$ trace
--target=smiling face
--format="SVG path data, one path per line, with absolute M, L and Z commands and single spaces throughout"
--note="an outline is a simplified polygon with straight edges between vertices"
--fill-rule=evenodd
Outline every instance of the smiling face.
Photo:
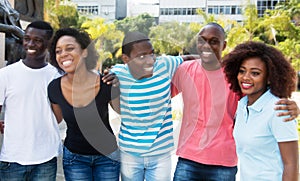
M 26 58 L 30 59 L 34 59 L 38 60 L 41 59 L 43 60 L 47 53 L 47 47 L 49 42 L 47 38 L 48 37 L 47 32 L 46 30 L 39 29 L 30 27 L 26 29 L 25 34 L 23 40 L 23 45 L 24 49 L 26 52 Z
M 153 68 L 155 61 L 154 50 L 150 41 L 143 41 L 133 44 L 133 46 L 129 57 L 125 54 L 122 55 L 122 60 L 123 58 L 124 63 L 127 63 L 130 70 L 130 72 L 134 78 L 139 79 L 150 77 L 153 75 Z
M 259 58 L 254 57 L 256 58 L 249 58 L 243 61 L 240 67 L 237 77 L 242 93 L 248 96 L 249 101 L 248 105 L 252 105 L 267 89 L 267 84 L 268 80 L 267 75 L 267 68 L 265 63 Z
M 199 32 L 198 37 L 197 46 L 198 54 L 200 55 L 202 62 L 203 66 L 211 67 L 212 66 L 219 65 L 221 58 L 222 52 L 226 47 L 225 35 L 224 34 L 219 28 L 213 25 L 207 25 Z
M 80 45 L 73 36 L 63 36 L 58 39 L 58 40 L 56 44 L 55 53 L 57 62 L 60 68 L 64 70 L 65 72 L 70 73 L 74 73 L 76 69 L 82 65 L 85 65 L 82 60 L 84 58 L 87 56 L 87 52 L 85 48 L 84 51 L 80 46 Z

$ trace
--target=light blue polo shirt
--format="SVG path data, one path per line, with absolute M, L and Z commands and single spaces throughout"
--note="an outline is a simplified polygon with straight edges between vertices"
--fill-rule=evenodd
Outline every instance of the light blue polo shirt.
M 236 148 L 238 157 L 240 164 L 240 173 L 241 181 L 256 181 L 263 180 L 282 181 L 283 165 L 278 144 L 278 142 L 285 142 L 298 140 L 297 125 L 297 121 L 295 120 L 287 122 L 284 122 L 284 117 L 278 117 L 275 115 L 279 112 L 274 110 L 275 104 L 279 99 L 279 98 L 275 96 L 268 90 L 252 105 L 248 107 L 248 113 L 247 108 L 248 97 L 246 96 L 241 99 L 238 104 L 236 119 L 233 135 L 236 142 Z

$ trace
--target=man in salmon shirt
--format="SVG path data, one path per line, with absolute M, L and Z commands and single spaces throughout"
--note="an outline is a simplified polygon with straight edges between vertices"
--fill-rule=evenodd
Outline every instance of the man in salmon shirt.
M 218 23 L 209 23 L 202 28 L 198 34 L 197 49 L 201 59 L 186 62 L 179 66 L 172 80 L 172 97 L 181 92 L 184 104 L 182 124 L 180 132 L 177 153 L 179 157 L 174 176 L 174 181 L 193 180 L 206 180 L 229 181 L 234 181 L 237 170 L 237 157 L 235 149 L 235 143 L 232 135 L 234 124 L 234 118 L 238 101 L 241 97 L 230 90 L 221 66 L 221 61 L 222 51 L 226 48 L 225 33 L 224 29 Z M 281 110 L 290 110 L 285 112 L 280 113 L 279 116 L 286 115 L 293 115 L 287 120 L 291 120 L 297 117 L 299 110 L 295 102 L 285 99 L 283 99 L 276 103 L 280 105 L 275 108 Z

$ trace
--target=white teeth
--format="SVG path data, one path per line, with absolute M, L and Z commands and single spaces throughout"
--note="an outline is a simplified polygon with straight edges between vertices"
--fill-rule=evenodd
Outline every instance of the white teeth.
M 35 53 L 36 51 L 37 50 L 32 50 L 28 49 L 27 52 L 30 53 Z
M 153 67 L 148 67 L 150 68 L 144 68 L 145 71 L 152 71 L 153 69 Z
M 246 87 L 249 87 L 253 85 L 251 84 L 245 83 L 241 84 Z
M 66 66 L 70 65 L 72 63 L 73 62 L 69 60 L 67 61 L 62 62 L 63 65 Z
M 211 55 L 213 53 L 211 52 L 202 52 L 203 55 Z

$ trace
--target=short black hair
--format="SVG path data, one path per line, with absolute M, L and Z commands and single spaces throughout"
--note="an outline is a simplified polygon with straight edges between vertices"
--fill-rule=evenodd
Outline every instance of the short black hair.
M 125 36 L 122 43 L 122 54 L 127 54 L 125 55 L 130 56 L 130 52 L 131 54 L 133 44 L 138 43 L 144 41 L 150 41 L 149 37 L 142 33 L 137 31 L 131 31 L 133 32 L 128 32 Z
M 210 25 L 216 27 L 225 35 L 226 35 L 226 33 L 223 27 L 219 24 L 214 22 L 211 22 L 207 24 L 204 26 L 209 26 Z
M 47 22 L 38 20 L 39 21 L 35 21 L 29 24 L 26 28 L 26 30 L 29 28 L 34 28 L 44 30 L 46 30 L 47 38 L 49 41 L 52 38 L 54 30 L 53 29 L 51 25 Z

